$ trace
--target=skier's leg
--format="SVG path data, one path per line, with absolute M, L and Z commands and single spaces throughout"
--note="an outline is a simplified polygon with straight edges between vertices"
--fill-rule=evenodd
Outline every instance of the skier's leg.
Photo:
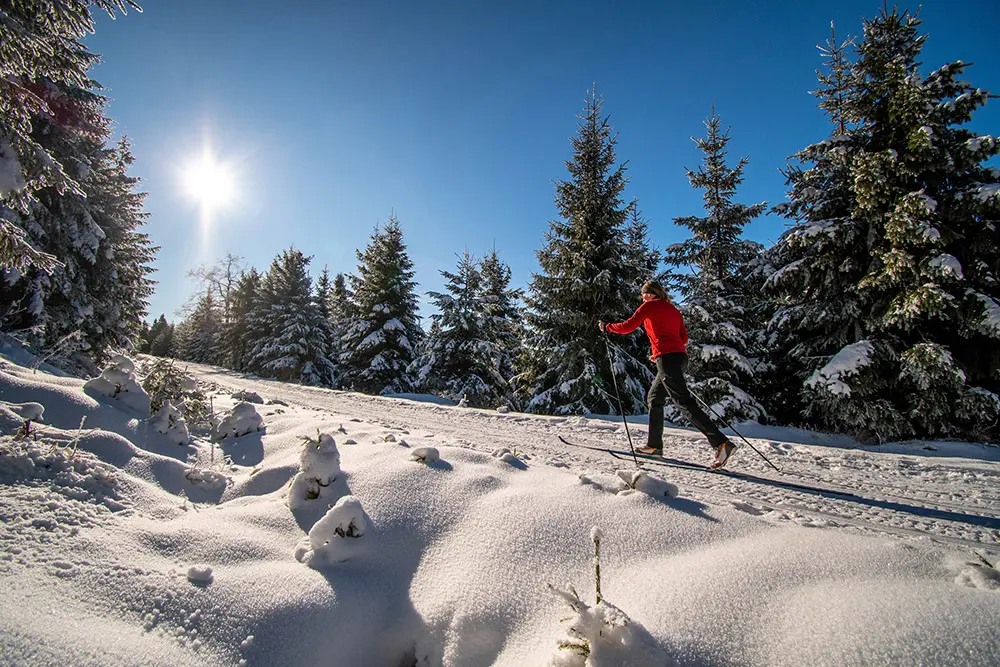
M 661 451 L 663 446 L 662 435 L 664 423 L 664 408 L 668 391 L 664 383 L 665 377 L 660 371 L 658 363 L 657 373 L 647 393 L 647 404 L 649 411 L 647 447 Z
M 718 449 L 727 439 L 705 412 L 701 409 L 687 387 L 684 372 L 687 366 L 687 355 L 683 353 L 670 353 L 657 358 L 658 377 L 663 376 L 663 383 L 670 394 L 671 399 L 686 418 L 690 421 L 692 425 L 705 435 L 713 449 Z

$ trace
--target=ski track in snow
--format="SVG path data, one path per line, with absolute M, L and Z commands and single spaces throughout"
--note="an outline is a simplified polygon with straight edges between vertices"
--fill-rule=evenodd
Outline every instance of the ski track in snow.
M 779 522 L 788 521 L 807 526 L 833 526 L 968 549 L 1000 545 L 1000 463 L 920 455 L 902 454 L 751 438 L 751 442 L 786 474 L 778 475 L 745 444 L 726 469 L 758 477 L 758 482 L 697 470 L 687 470 L 642 462 L 643 468 L 678 485 L 687 498 L 731 506 Z M 366 421 L 397 432 L 406 446 L 421 447 L 431 437 L 437 443 L 489 452 L 504 447 L 516 451 L 528 465 L 542 464 L 563 467 L 579 473 L 610 473 L 635 466 L 606 453 L 560 444 L 559 434 L 578 444 L 628 451 L 628 442 L 622 423 L 598 418 L 540 416 L 437 405 L 398 398 L 374 396 L 260 380 L 212 367 L 189 364 L 187 369 L 202 381 L 237 391 L 243 389 L 330 414 L 331 424 L 349 419 L 338 415 L 370 415 Z M 665 429 L 665 457 L 706 464 L 711 453 L 702 436 L 691 430 Z M 645 426 L 629 424 L 634 445 L 644 444 Z M 781 482 L 816 487 L 816 492 L 779 486 Z

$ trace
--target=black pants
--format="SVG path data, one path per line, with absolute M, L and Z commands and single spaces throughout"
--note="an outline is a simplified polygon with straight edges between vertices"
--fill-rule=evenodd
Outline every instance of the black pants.
M 663 445 L 664 405 L 668 395 L 676 406 L 691 423 L 708 438 L 709 444 L 714 448 L 719 447 L 727 438 L 699 406 L 687 387 L 684 375 L 688 362 L 687 355 L 682 352 L 663 354 L 655 359 L 657 374 L 647 394 L 647 404 L 649 408 L 648 446 L 661 449 Z

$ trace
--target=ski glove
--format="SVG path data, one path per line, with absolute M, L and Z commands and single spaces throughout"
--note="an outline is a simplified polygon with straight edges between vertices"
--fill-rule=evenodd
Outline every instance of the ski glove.
M 607 332 L 606 323 L 602 321 L 598 321 L 599 329 L 603 332 Z

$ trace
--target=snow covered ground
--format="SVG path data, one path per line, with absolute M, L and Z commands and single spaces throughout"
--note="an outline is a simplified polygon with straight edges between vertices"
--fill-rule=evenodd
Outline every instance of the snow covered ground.
M 629 448 L 621 419 L 542 417 L 278 384 L 204 366 L 188 366 L 222 416 L 255 391 L 262 431 L 244 406 L 235 414 L 250 433 L 213 443 L 201 436 L 182 446 L 123 401 L 83 387 L 84 381 L 31 370 L 29 360 L 7 348 L 0 377 L 0 665 L 322 665 L 326 666 L 497 665 L 1000 665 L 1000 575 L 986 564 L 1000 561 L 1000 449 L 965 443 L 917 442 L 870 448 L 843 437 L 747 425 L 740 430 L 787 474 L 778 475 L 745 446 L 732 461 L 733 476 L 648 463 L 640 472 L 631 461 L 559 443 L 557 435 L 586 446 Z M 706 463 L 709 450 L 692 430 L 667 429 L 666 456 Z M 30 436 L 17 435 L 33 402 L 45 409 Z M 595 605 L 594 539 L 599 534 L 602 605 Z M 641 417 L 633 423 L 632 438 L 642 442 L 645 430 Z M 559 644 L 588 644 L 589 658 Z

